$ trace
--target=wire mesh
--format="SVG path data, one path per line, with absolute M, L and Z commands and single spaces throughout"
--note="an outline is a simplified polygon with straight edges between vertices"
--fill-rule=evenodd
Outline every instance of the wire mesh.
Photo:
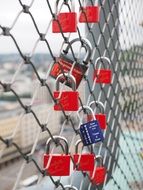
M 59 7 L 55 6 L 55 1 L 41 0 L 43 1 L 33 0 L 29 2 L 19 0 L 14 2 L 5 1 L 0 3 L 1 10 L 0 21 L 0 53 L 1 67 L 0 76 L 0 101 L 1 105 L 0 136 L 0 179 L 1 189 L 24 189 L 23 180 L 35 174 L 39 176 L 34 185 L 25 189 L 59 189 L 76 188 L 80 190 L 105 189 L 143 189 L 143 181 L 142 170 L 143 166 L 142 157 L 142 142 L 143 138 L 142 127 L 142 58 L 143 54 L 142 45 L 143 34 L 142 25 L 142 14 L 143 2 L 140 0 L 115 0 L 83 1 L 79 0 L 75 2 L 75 10 L 78 14 L 84 5 L 96 5 L 100 6 L 100 23 L 78 23 L 77 29 L 77 33 L 63 33 L 61 26 L 57 19 L 60 30 L 59 34 L 51 33 L 52 21 L 56 19 L 55 11 L 61 12 L 64 10 L 71 12 L 74 8 L 73 1 L 63 1 L 59 2 Z M 73 170 L 68 178 L 64 177 L 60 177 L 46 176 L 45 168 L 43 168 L 43 155 L 46 150 L 46 143 L 49 137 L 53 140 L 56 147 L 58 142 L 54 139 L 55 135 L 64 137 L 68 140 L 69 152 L 72 161 L 72 156 L 75 151 L 75 144 L 80 138 L 78 129 L 80 125 L 77 112 L 65 112 L 61 105 L 61 112 L 54 112 L 53 107 L 56 102 L 53 93 L 56 87 L 55 80 L 51 78 L 50 71 L 57 58 L 60 57 L 65 45 L 69 45 L 70 51 L 69 55 L 73 62 L 73 66 L 69 71 L 71 74 L 77 59 L 81 60 L 85 53 L 82 40 L 84 38 L 91 43 L 92 49 L 87 72 L 83 75 L 83 79 L 78 89 L 80 105 L 85 113 L 84 107 L 89 105 L 91 101 L 98 101 L 104 104 L 107 121 L 107 129 L 103 132 L 105 137 L 104 141 L 94 145 L 93 148 L 95 155 L 102 155 L 103 159 L 103 164 L 107 170 L 105 180 L 102 185 L 93 184 L 88 173 Z M 111 84 L 98 84 L 92 79 L 93 72 L 96 68 L 95 62 L 98 57 L 105 57 L 109 58 L 111 62 L 112 78 Z M 71 45 L 71 40 L 78 38 L 80 42 L 75 46 Z M 66 85 L 62 84 L 59 90 L 67 89 Z M 10 159 L 14 161 L 14 164 L 9 163 Z M 51 153 L 56 152 L 55 148 L 53 148 Z M 14 52 L 12 55 L 8 52 Z M 9 16 L 5 15 L 9 12 Z M 2 105 L 6 102 L 6 106 Z

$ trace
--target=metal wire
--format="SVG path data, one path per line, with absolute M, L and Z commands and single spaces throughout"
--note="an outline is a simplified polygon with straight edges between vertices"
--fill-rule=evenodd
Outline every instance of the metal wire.
M 0 135 L 0 142 L 4 145 L 0 150 L 0 162 L 3 158 L 6 151 L 13 147 L 20 156 L 23 161 L 21 167 L 14 183 L 10 188 L 14 190 L 18 189 L 25 169 L 32 162 L 39 176 L 37 186 L 42 183 L 46 175 L 46 171 L 38 162 L 35 158 L 36 146 L 41 143 L 40 136 L 46 133 L 48 137 L 43 140 L 46 142 L 49 137 L 55 142 L 55 147 L 60 146 L 63 148 L 61 144 L 57 142 L 54 138 L 55 133 L 49 124 L 51 120 L 50 116 L 53 106 L 56 102 L 53 95 L 54 90 L 49 84 L 51 66 L 56 62 L 57 52 L 57 47 L 52 47 L 51 41 L 48 37 L 53 19 L 57 21 L 60 29 L 60 34 L 54 34 L 53 39 L 61 39 L 58 56 L 61 55 L 64 45 L 69 45 L 73 61 L 73 66 L 69 72 L 71 75 L 74 65 L 76 64 L 83 45 L 82 38 L 89 40 L 92 45 L 92 55 L 88 65 L 89 67 L 87 71 L 83 76 L 83 80 L 80 85 L 79 89 L 80 93 L 79 102 L 85 114 L 84 105 L 88 106 L 91 101 L 101 101 L 104 105 L 107 118 L 107 130 L 104 131 L 105 142 L 92 146 L 96 155 L 102 155 L 103 159 L 103 164 L 107 171 L 105 180 L 103 186 L 93 185 L 88 173 L 80 172 L 80 177 L 78 181 L 78 189 L 84 190 L 84 183 L 88 183 L 88 190 L 97 189 L 105 189 L 109 187 L 113 189 L 131 189 L 134 187 L 137 189 L 143 189 L 142 183 L 143 179 L 142 173 L 143 165 L 142 159 L 139 154 L 142 147 L 143 136 L 142 129 L 143 98 L 142 93 L 143 88 L 142 81 L 143 74 L 142 73 L 143 49 L 141 40 L 143 33 L 141 26 L 136 27 L 143 18 L 142 12 L 143 2 L 133 2 L 133 0 L 126 1 L 112 0 L 101 0 L 94 2 L 93 0 L 85 1 L 78 0 L 76 3 L 76 11 L 82 10 L 85 15 L 87 21 L 87 17 L 82 8 L 86 3 L 92 5 L 100 5 L 100 22 L 91 24 L 87 22 L 83 24 L 78 22 L 77 33 L 64 34 L 60 23 L 56 18 L 54 3 L 48 0 L 43 1 L 46 5 L 47 12 L 49 12 L 49 17 L 47 20 L 45 32 L 41 30 L 36 19 L 32 11 L 37 0 L 32 0 L 28 6 L 19 0 L 20 9 L 10 26 L 4 25 L 0 23 L 0 38 L 10 38 L 14 45 L 21 59 L 18 66 L 13 74 L 11 81 L 0 78 L 0 85 L 3 91 L 2 93 L 5 98 L 7 93 L 13 94 L 21 110 L 21 114 L 11 135 Z M 69 153 L 74 164 L 72 156 L 75 143 L 80 137 L 78 128 L 80 123 L 72 121 L 74 117 L 77 121 L 77 113 L 69 112 L 65 112 L 61 104 L 61 112 L 56 112 L 57 115 L 64 118 L 62 124 L 55 125 L 56 131 L 56 135 L 65 136 L 65 131 L 70 129 Z M 13 31 L 22 16 L 27 17 L 32 23 L 38 36 L 31 50 L 27 54 L 23 49 Z M 35 75 L 37 82 L 33 95 L 30 100 L 29 104 L 25 104 L 14 85 L 18 76 L 26 65 L 30 69 L 32 74 Z M 15 141 L 15 137 L 22 128 L 23 118 L 30 115 L 31 121 L 35 123 L 34 128 L 38 127 L 38 131 L 34 139 L 29 152 L 25 152 L 23 148 Z M 110 85 L 98 84 L 91 77 L 96 68 L 95 61 L 97 57 L 107 56 L 111 60 L 112 80 Z M 40 43 L 44 45 L 47 55 L 50 55 L 48 66 L 44 77 L 41 77 L 33 58 Z M 41 103 L 37 112 L 34 105 L 37 94 L 41 92 L 44 87 L 46 90 L 46 94 L 52 100 L 52 104 Z M 50 174 L 48 180 L 53 183 L 55 189 L 61 189 L 66 190 L 65 185 L 62 181 L 63 177 L 55 180 Z M 77 170 L 73 170 L 68 182 L 69 188 L 77 185 L 73 183 Z M 63 1 L 59 11 L 64 7 L 71 12 L 71 5 L 72 1 Z M 39 111 L 45 110 L 45 104 L 49 112 L 44 120 L 39 117 Z M 79 38 L 78 49 L 72 46 L 71 40 L 75 38 Z M 24 34 L 17 31 L 22 39 Z M 62 69 L 63 76 L 67 79 Z M 65 87 L 63 83 L 62 90 Z M 41 156 L 40 161 L 44 158 Z M 137 12 L 140 14 L 139 18 Z M 32 36 L 31 32 L 29 35 Z

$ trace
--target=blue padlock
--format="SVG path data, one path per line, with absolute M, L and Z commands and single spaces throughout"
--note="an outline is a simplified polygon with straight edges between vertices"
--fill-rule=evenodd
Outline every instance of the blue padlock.
M 80 130 L 79 128 L 80 132 L 81 138 L 83 142 L 84 146 L 86 146 L 99 142 L 104 140 L 103 134 L 100 127 L 98 122 L 95 117 L 93 110 L 88 106 L 83 106 L 79 108 L 78 113 L 82 111 L 83 109 L 83 108 L 89 112 L 93 115 L 93 120 L 80 125 Z

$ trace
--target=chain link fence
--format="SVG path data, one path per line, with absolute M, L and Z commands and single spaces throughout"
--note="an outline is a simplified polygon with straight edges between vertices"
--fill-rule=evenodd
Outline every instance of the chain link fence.
M 143 139 L 142 124 L 142 92 L 143 88 L 142 81 L 143 74 L 142 73 L 143 50 L 142 46 L 143 38 L 143 31 L 142 27 L 143 15 L 142 11 L 143 7 L 143 2 L 140 0 L 114 0 L 84 1 L 80 0 L 76 1 L 64 0 L 63 1 L 35 0 L 28 1 L 24 0 L 17 0 L 10 2 L 7 0 L 0 3 L 0 104 L 0 189 L 3 190 L 29 189 L 27 190 L 50 189 L 77 189 L 82 190 L 105 189 L 121 190 L 136 189 L 143 190 L 143 178 L 142 174 L 143 166 L 143 154 L 142 143 Z M 74 162 L 73 157 L 76 142 L 82 138 L 79 129 L 81 123 L 87 122 L 87 112 L 85 108 L 93 102 L 97 108 L 92 110 L 97 113 L 103 111 L 106 116 L 106 122 L 107 128 L 102 131 L 105 140 L 88 147 L 93 149 L 94 154 L 102 157 L 103 161 L 102 166 L 107 169 L 104 181 L 101 185 L 93 183 L 89 172 L 84 172 L 73 169 Z M 64 59 L 68 62 L 72 62 L 72 65 L 68 71 L 70 75 L 74 74 L 74 67 L 78 66 L 82 79 L 77 90 L 79 93 L 78 101 L 83 113 L 79 115 L 78 111 L 66 111 L 61 103 L 59 103 L 60 111 L 54 111 L 54 106 L 57 102 L 54 95 L 54 91 L 59 89 L 56 81 L 51 75 L 51 70 L 59 58 Z M 63 137 L 68 141 L 68 149 L 71 161 L 71 171 L 69 176 L 63 177 L 54 177 L 46 172 L 48 165 L 44 169 L 43 162 L 43 157 L 47 149 L 46 141 L 51 138 L 53 143 L 51 153 L 66 151 L 62 144 L 54 136 Z M 57 18 L 57 15 L 63 12 L 77 12 L 77 28 L 75 27 L 76 32 L 70 33 L 64 33 L 62 25 Z M 97 67 L 96 63 L 98 59 L 103 57 L 98 67 L 112 72 L 111 83 L 107 84 L 97 83 L 98 77 L 93 81 L 93 75 Z M 88 22 L 88 17 L 82 8 L 88 6 L 99 6 L 100 16 L 99 22 L 93 23 Z M 59 88 L 60 92 L 72 90 L 67 87 L 67 83 L 71 83 L 62 68 L 61 72 L 67 82 L 60 84 Z M 59 33 L 53 33 L 52 28 L 53 20 L 59 29 Z M 81 11 L 85 20 L 84 23 L 79 22 Z M 98 103 L 105 109 L 98 110 Z M 75 44 L 71 42 L 75 39 Z M 103 60 L 105 56 L 108 60 Z M 98 167 L 95 163 L 95 169 Z

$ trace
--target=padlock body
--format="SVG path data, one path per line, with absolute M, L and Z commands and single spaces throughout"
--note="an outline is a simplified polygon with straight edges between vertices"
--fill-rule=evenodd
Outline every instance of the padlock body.
M 78 154 L 74 154 L 73 156 L 74 164 L 74 169 L 76 168 L 76 170 L 79 171 L 92 171 L 94 168 L 94 159 L 95 155 L 93 154 L 81 154 L 83 155 Z M 78 164 L 77 168 L 76 166 Z
M 54 109 L 55 111 L 59 111 L 63 109 L 65 111 L 77 111 L 79 107 L 79 101 L 78 103 L 79 93 L 76 91 L 62 91 L 64 92 L 55 91 L 54 94 L 54 98 L 57 99 L 58 99 L 58 103 L 54 105 Z
M 50 72 L 50 76 L 56 79 L 58 76 L 59 75 L 63 73 L 63 72 L 65 73 L 69 73 L 72 67 L 73 61 L 67 58 L 66 56 L 62 55 L 61 56 L 61 57 L 57 59 L 57 60 L 52 67 Z M 74 67 L 71 74 L 75 77 L 76 83 L 76 87 L 77 89 L 81 81 L 82 80 L 84 75 L 88 68 L 84 65 L 83 65 L 76 63 L 74 66 Z M 72 86 L 70 82 L 67 82 L 66 85 L 70 87 Z M 60 80 L 60 82 L 64 82 L 64 80 Z
M 107 69 L 99 69 L 101 70 L 97 69 L 94 71 L 94 74 L 93 79 L 96 83 L 100 83 L 109 84 L 111 83 L 112 71 Z
M 47 169 L 47 175 L 54 176 L 69 176 L 70 174 L 70 155 L 60 154 L 62 155 L 58 154 L 53 154 L 48 168 Z M 51 155 L 49 154 L 44 154 L 44 168 L 46 168 L 48 161 L 49 160 Z
M 104 130 L 107 128 L 106 121 L 106 115 L 104 114 L 99 113 L 101 114 L 95 114 L 95 117 L 98 122 L 101 129 Z M 90 114 L 88 115 L 87 116 L 87 121 L 92 121 L 93 120 L 93 116 Z
M 77 30 L 77 14 L 74 12 L 69 12 L 64 13 L 59 13 L 57 17 L 57 20 L 53 20 L 52 25 L 52 32 L 54 33 L 58 33 L 62 32 L 65 33 L 72 32 L 76 32 Z
M 102 185 L 103 184 L 105 180 L 106 170 L 104 167 L 97 167 L 95 173 L 93 177 L 93 171 L 90 172 L 90 176 L 92 183 L 93 184 L 98 185 Z
M 86 6 L 88 7 L 83 7 L 82 11 L 80 11 L 80 13 L 79 22 L 83 23 L 87 23 L 85 22 L 90 23 L 98 23 L 100 18 L 99 19 L 100 15 L 100 10 L 98 6 Z
M 103 134 L 99 126 L 99 124 L 97 120 L 93 120 L 93 121 L 88 122 L 81 125 L 80 128 L 81 139 L 82 139 L 84 146 L 88 146 L 88 145 L 96 143 L 104 140 Z

